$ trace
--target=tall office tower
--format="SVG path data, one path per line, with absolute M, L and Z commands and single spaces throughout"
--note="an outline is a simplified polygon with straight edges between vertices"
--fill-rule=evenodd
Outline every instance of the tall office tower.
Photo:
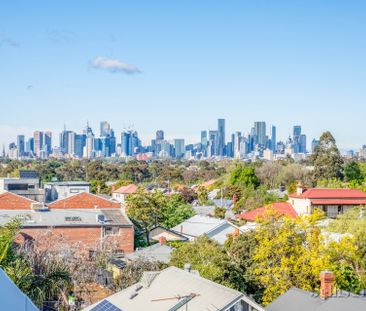
M 300 125 L 295 125 L 293 128 L 293 148 L 295 153 L 299 153 L 301 152 L 300 150 L 301 146 L 300 145 L 301 127 Z
M 26 144 L 26 152 L 30 154 L 28 155 L 32 155 L 34 152 L 34 138 L 30 137 L 32 138 L 29 138 Z
M 110 124 L 106 121 L 101 121 L 100 124 L 100 137 L 105 137 L 110 135 L 111 127 L 110 129 Z
M 226 141 L 225 140 L 225 119 L 218 119 L 218 147 L 217 145 L 218 151 L 218 155 L 222 156 L 226 155 L 224 154 Z
M 141 143 L 138 137 L 138 133 L 136 131 L 130 130 L 124 130 L 121 134 L 121 151 L 123 156 L 133 156 L 136 152 L 136 151 L 141 145 Z
M 70 133 L 74 133 L 72 131 L 68 131 L 65 127 L 64 130 L 61 132 L 59 137 L 60 143 L 61 152 L 64 154 L 70 154 L 68 147 L 69 147 L 69 137 Z
M 100 144 L 101 157 L 109 157 L 111 155 L 110 150 L 110 137 L 108 136 L 106 137 L 101 137 L 99 138 Z
M 75 153 L 75 140 L 76 134 L 74 132 L 70 131 L 68 131 L 66 140 L 67 144 L 65 150 L 66 148 L 66 153 L 70 155 L 74 155 Z
M 209 133 L 209 143 L 210 149 L 211 147 L 210 154 L 211 156 L 218 155 L 218 131 L 214 130 L 210 130 Z
M 84 135 L 86 136 L 86 141 L 83 153 L 83 156 L 86 158 L 94 158 L 95 151 L 94 140 L 94 135 L 92 130 L 88 122 L 87 123 L 86 127 L 84 131 Z
M 183 139 L 174 139 L 175 157 L 178 158 L 182 158 L 185 154 L 185 140 Z
M 162 140 L 163 141 L 164 139 L 164 131 L 162 130 L 157 130 L 156 133 L 156 144 L 160 144 Z
M 44 144 L 43 149 L 46 153 L 48 156 L 52 151 L 52 132 L 48 131 L 46 131 L 44 135 Z
M 41 151 L 44 144 L 44 133 L 40 131 L 35 131 L 34 134 L 34 153 L 37 157 L 39 156 Z
M 299 144 L 300 142 L 300 153 L 305 153 L 307 152 L 306 148 L 307 150 L 307 141 L 306 136 L 305 134 L 301 134 L 300 137 Z
M 240 147 L 242 136 L 241 137 L 241 132 L 235 132 L 234 136 L 233 147 L 234 158 L 237 159 L 239 159 L 241 155 L 240 154 Z
M 206 146 L 207 146 L 208 140 L 207 136 L 207 132 L 206 130 L 202 130 L 201 133 L 201 144 L 203 148 Z
M 273 152 L 274 154 L 276 151 L 276 147 L 277 143 L 276 138 L 276 127 L 272 125 L 270 129 L 270 148 Z
M 83 151 L 86 144 L 86 135 L 84 134 L 76 134 L 75 137 L 74 151 L 74 155 L 79 158 L 82 158 L 83 156 Z
M 226 146 L 226 156 L 230 158 L 234 157 L 233 156 L 233 144 L 231 141 L 227 143 Z
M 18 135 L 17 138 L 17 143 L 18 157 L 20 157 L 24 155 L 25 151 L 25 136 L 23 135 Z
M 262 121 L 258 122 L 255 122 L 254 125 L 254 133 L 256 138 L 255 139 L 255 144 L 257 144 L 262 147 L 265 147 L 266 145 L 266 123 Z
M 113 129 L 110 129 L 110 155 L 112 155 L 116 153 L 116 139 L 115 134 Z

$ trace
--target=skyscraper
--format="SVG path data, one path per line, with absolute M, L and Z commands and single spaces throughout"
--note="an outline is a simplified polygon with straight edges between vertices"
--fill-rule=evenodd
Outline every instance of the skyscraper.
M 23 156 L 25 152 L 25 136 L 23 135 L 18 135 L 17 137 L 17 141 L 18 157 L 19 157 Z
M 307 151 L 307 139 L 305 134 L 301 134 L 300 137 L 300 153 L 306 153 Z
M 180 158 L 182 158 L 184 156 L 185 152 L 185 140 L 183 139 L 174 139 L 175 157 Z
M 258 122 L 256 122 L 255 121 L 254 126 L 255 144 L 257 144 L 262 147 L 265 147 L 266 145 L 266 123 L 262 121 Z
M 34 154 L 37 156 L 39 156 L 43 146 L 44 142 L 44 136 L 43 132 L 39 131 L 35 131 L 34 134 Z
M 164 139 L 164 131 L 162 130 L 157 130 L 156 133 L 156 144 L 160 144 L 162 140 L 163 141 Z
M 47 154 L 48 156 L 52 151 L 52 132 L 48 131 L 46 131 L 44 135 L 44 144 L 43 149 Z
M 141 143 L 138 137 L 138 133 L 136 131 L 130 130 L 126 130 L 121 133 L 121 147 L 122 155 L 125 156 L 131 156 L 135 154 L 137 148 L 139 148 Z
M 88 122 L 87 125 L 84 131 L 84 135 L 86 136 L 86 143 L 84 149 L 86 150 L 83 152 L 83 156 L 87 158 L 93 158 L 95 153 L 94 139 L 94 135 L 92 130 L 89 126 Z
M 30 154 L 30 155 L 34 154 L 34 138 L 32 137 L 28 139 L 26 146 L 26 152 Z
M 218 143 L 217 149 L 219 157 L 220 156 L 224 156 L 225 142 L 225 119 L 218 119 L 218 140 L 217 145 Z
M 209 140 L 210 156 L 218 155 L 218 131 L 210 130 L 209 133 Z
M 276 138 L 276 127 L 272 125 L 270 129 L 270 148 L 273 152 L 274 154 L 276 151 L 276 147 L 277 143 Z
M 75 136 L 75 140 L 74 153 L 76 157 L 82 158 L 83 156 L 83 150 L 86 144 L 86 135 L 84 134 L 76 134 Z
M 242 139 L 241 132 L 235 132 L 234 137 L 233 144 L 233 148 L 234 158 L 239 159 L 241 156 L 240 151 L 241 137 Z
M 106 121 L 101 121 L 100 124 L 100 137 L 105 137 L 110 135 L 110 131 L 111 129 L 110 124 Z

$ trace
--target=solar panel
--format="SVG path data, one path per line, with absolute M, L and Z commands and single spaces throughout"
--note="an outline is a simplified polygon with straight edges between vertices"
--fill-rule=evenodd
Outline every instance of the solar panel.
M 123 310 L 117 307 L 108 301 L 106 300 L 104 300 L 90 310 L 91 311 L 123 311 Z

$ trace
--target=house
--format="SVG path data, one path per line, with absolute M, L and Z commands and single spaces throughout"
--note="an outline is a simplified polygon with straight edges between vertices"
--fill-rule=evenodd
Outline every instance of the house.
M 184 242 L 189 240 L 187 237 L 180 233 L 175 231 L 171 230 L 159 225 L 150 230 L 149 235 L 150 242 L 151 241 L 159 241 L 161 237 L 163 237 L 168 241 L 180 241 Z
M 268 204 L 280 215 L 282 215 L 287 216 L 291 218 L 295 218 L 297 217 L 297 213 L 296 212 L 290 203 L 286 202 L 275 202 L 277 203 Z M 250 222 L 256 222 L 259 218 L 263 216 L 266 210 L 266 207 L 262 207 L 252 210 L 253 211 L 244 212 L 236 216 L 238 219 L 242 219 L 247 221 Z
M 160 238 L 159 242 L 150 246 L 136 250 L 134 253 L 126 254 L 125 258 L 130 261 L 132 261 L 140 259 L 152 262 L 156 262 L 156 261 L 168 264 L 170 262 L 171 254 L 174 249 L 173 247 L 166 245 L 166 240 L 164 237 L 160 237 Z
M 27 296 L 19 289 L 0 267 L 0 277 L 1 299 L 0 310 L 25 311 L 40 311 Z
M 177 232 L 182 235 L 186 237 L 191 241 L 198 237 L 205 235 L 215 240 L 220 244 L 223 245 L 230 234 L 240 234 L 240 228 L 226 220 L 221 219 L 207 216 L 196 215 L 175 226 L 170 230 Z
M 264 309 L 245 295 L 237 291 L 218 284 L 201 277 L 187 266 L 186 271 L 175 267 L 170 267 L 160 271 L 144 273 L 139 283 L 133 285 L 103 300 L 84 309 L 86 311 L 109 310 L 122 311 L 182 311 L 186 310 L 193 311 L 264 311 Z
M 131 185 L 124 186 L 112 191 L 112 198 L 124 204 L 125 204 L 126 200 L 126 198 L 130 195 L 135 193 L 138 189 L 138 187 L 134 184 L 129 184 Z
M 40 202 L 44 202 L 44 190 L 40 188 L 40 182 L 38 176 L 36 172 L 31 170 L 20 170 L 19 177 L 12 177 L 0 178 L 0 194 L 6 192 L 10 192 L 26 197 L 26 198 Z
M 350 209 L 357 206 L 366 205 L 366 193 L 357 189 L 340 189 L 318 188 L 310 188 L 308 189 L 302 186 L 298 186 L 296 193 L 290 194 L 288 202 L 292 205 L 298 215 L 308 214 L 312 214 L 315 208 L 322 210 L 330 218 L 334 218 L 338 215 L 343 213 Z
M 294 311 L 292 310 L 301 311 L 343 311 L 345 310 L 360 311 L 366 310 L 366 296 L 355 295 L 348 292 L 341 291 L 339 292 L 334 292 L 333 288 L 334 274 L 328 271 L 325 271 L 320 274 L 321 286 L 320 294 L 302 290 L 297 288 L 292 288 L 278 298 L 266 307 L 266 311 Z
M 53 182 L 45 183 L 44 185 L 46 202 L 51 202 L 55 201 L 59 199 L 64 199 L 72 195 L 77 194 L 82 192 L 86 192 L 89 193 L 90 191 L 90 184 L 89 182 L 79 181 L 70 181 L 66 182 Z
M 22 220 L 20 233 L 22 238 L 30 240 L 37 240 L 42 243 L 41 238 L 43 234 L 51 232 L 54 236 L 61 236 L 71 243 L 80 243 L 80 249 L 91 253 L 100 246 L 101 243 L 108 243 L 116 253 L 129 253 L 134 251 L 134 229 L 133 225 L 121 208 L 121 204 L 110 199 L 106 199 L 90 193 L 82 193 L 74 195 L 65 199 L 56 201 L 46 206 L 40 203 L 9 192 L 0 195 L 0 225 L 4 224 L 10 220 L 16 217 Z

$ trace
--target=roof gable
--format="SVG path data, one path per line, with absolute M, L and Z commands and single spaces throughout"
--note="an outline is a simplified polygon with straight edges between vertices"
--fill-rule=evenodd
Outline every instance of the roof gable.
M 0 210 L 31 210 L 31 207 L 33 203 L 39 203 L 22 196 L 15 194 L 11 192 L 3 192 L 5 193 L 0 194 Z
M 131 185 L 123 186 L 119 188 L 114 191 L 113 192 L 113 193 L 126 194 L 132 194 L 136 192 L 138 188 L 135 184 L 129 184 Z
M 74 195 L 67 198 L 58 200 L 47 205 L 51 209 L 91 209 L 96 208 L 100 209 L 107 208 L 120 208 L 121 204 L 117 202 L 86 192 L 82 192 Z

